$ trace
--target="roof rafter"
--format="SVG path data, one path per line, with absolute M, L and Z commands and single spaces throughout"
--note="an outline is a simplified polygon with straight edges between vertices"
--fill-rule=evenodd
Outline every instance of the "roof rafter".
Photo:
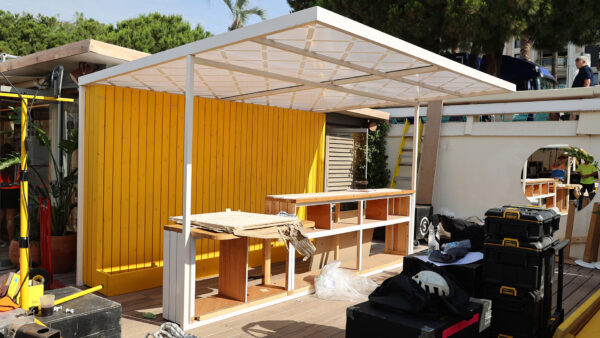
M 222 98 L 229 100 L 242 100 L 266 96 L 281 94 L 305 90 L 313 89 L 312 87 L 301 85 L 293 86 L 268 90 L 232 96 Z M 359 76 L 322 82 L 328 84 L 339 85 L 363 82 L 375 80 L 381 78 L 375 75 L 363 75 Z M 392 76 L 403 76 L 415 74 L 420 74 L 432 72 L 439 70 L 439 67 L 435 66 L 425 66 L 423 67 L 419 67 L 397 71 L 393 71 L 386 73 Z
M 312 58 L 337 65 L 383 78 L 421 87 L 455 96 L 460 97 L 462 93 L 451 90 L 445 89 L 439 86 L 431 85 L 421 82 L 408 79 L 401 77 L 407 75 L 391 75 L 386 72 L 379 71 L 375 69 L 358 65 L 350 62 L 341 60 L 318 53 L 299 48 L 278 42 L 265 38 L 257 38 L 250 41 L 278 49 Z
M 416 101 L 397 99 L 397 98 L 351 89 L 329 83 L 316 82 L 270 72 L 240 66 L 221 62 L 197 57 L 194 57 L 194 63 L 215 68 L 219 68 L 252 75 L 257 76 L 270 78 L 286 82 L 296 83 L 302 85 L 314 88 L 321 88 L 365 97 L 402 104 L 409 105 L 415 104 Z

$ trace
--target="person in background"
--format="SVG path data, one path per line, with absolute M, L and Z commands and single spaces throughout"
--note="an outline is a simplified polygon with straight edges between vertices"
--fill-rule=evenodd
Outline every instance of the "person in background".
M 0 225 L 5 219 L 9 241 L 11 241 L 15 233 L 15 219 L 19 205 L 20 185 L 18 179 L 18 166 L 12 166 L 0 171 Z M 9 144 L 3 144 L 1 151 L 1 158 L 5 158 L 14 152 L 13 147 Z M 0 243 L 1 246 L 7 245 L 4 243 Z
M 564 182 L 566 178 L 567 161 L 568 157 L 566 153 L 561 153 L 558 157 L 558 158 L 556 162 L 552 164 L 552 168 L 551 177 L 559 179 Z
M 576 66 L 579 70 L 572 84 L 572 88 L 583 87 L 587 87 L 591 86 L 591 84 L 593 77 L 593 73 L 592 69 L 588 66 L 585 57 L 577 57 L 575 61 Z
M 581 176 L 580 183 L 582 185 L 581 194 L 579 198 L 579 205 L 578 209 L 581 210 L 583 207 L 584 192 L 587 191 L 590 203 L 592 201 L 595 195 L 595 180 L 598 176 L 597 168 L 592 164 L 588 163 L 588 161 L 584 159 L 582 164 L 579 165 L 576 170 Z

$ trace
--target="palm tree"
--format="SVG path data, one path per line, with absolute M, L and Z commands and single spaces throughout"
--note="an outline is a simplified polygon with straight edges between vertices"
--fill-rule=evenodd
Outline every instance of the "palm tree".
M 247 20 L 250 15 L 255 15 L 259 16 L 262 20 L 266 20 L 266 10 L 256 7 L 248 8 L 250 4 L 249 0 L 235 0 L 234 4 L 232 0 L 223 0 L 224 2 L 230 10 L 234 18 L 233 23 L 228 28 L 229 31 L 243 27 Z

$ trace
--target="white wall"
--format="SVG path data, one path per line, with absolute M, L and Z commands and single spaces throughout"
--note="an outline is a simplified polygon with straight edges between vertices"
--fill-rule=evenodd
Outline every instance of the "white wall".
M 577 135 L 573 124 L 577 121 L 559 121 L 557 122 L 523 122 L 473 123 L 471 135 L 464 135 L 466 123 L 443 123 L 441 133 L 434 189 L 434 213 L 444 208 L 454 212 L 457 217 L 477 216 L 482 218 L 487 209 L 508 204 L 523 205 L 529 204 L 521 189 L 520 176 L 524 161 L 539 147 L 551 144 L 568 144 L 585 149 L 600 159 L 600 135 Z M 576 214 L 573 236 L 587 236 L 592 207 L 587 207 Z M 401 133 L 401 125 L 392 125 L 388 142 L 388 166 L 392 171 Z M 581 257 L 583 253 L 583 245 L 573 245 L 571 252 L 572 256 Z M 564 216 L 557 236 L 563 237 L 566 218 Z M 547 134 L 556 136 L 529 136 L 533 133 L 539 135 L 544 128 Z

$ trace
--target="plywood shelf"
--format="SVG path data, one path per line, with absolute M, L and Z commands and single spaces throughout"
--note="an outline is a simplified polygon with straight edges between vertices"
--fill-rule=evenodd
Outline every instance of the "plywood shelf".
M 216 295 L 198 298 L 195 301 L 195 320 L 203 320 L 256 305 L 266 301 L 286 296 L 287 294 L 285 287 L 273 285 L 257 285 L 255 286 L 249 286 L 247 293 L 247 302 L 239 301 L 220 295 Z
M 369 229 L 378 227 L 382 227 L 394 224 L 397 224 L 409 222 L 410 218 L 406 216 L 388 215 L 388 220 L 384 221 L 380 220 L 365 218 L 363 220 L 363 224 L 358 224 L 358 218 L 354 217 L 342 219 L 338 222 L 333 222 L 331 230 L 317 229 L 305 229 L 306 232 L 309 238 L 317 238 L 337 235 L 356 231 Z

